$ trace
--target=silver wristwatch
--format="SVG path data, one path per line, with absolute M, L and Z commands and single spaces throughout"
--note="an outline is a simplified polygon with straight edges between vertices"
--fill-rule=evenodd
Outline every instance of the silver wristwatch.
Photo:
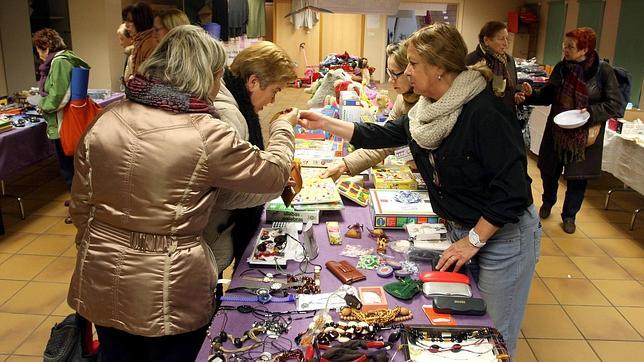
M 469 232 L 469 242 L 475 247 L 479 248 L 483 247 L 486 243 L 481 241 L 479 236 L 474 229 L 473 227 Z

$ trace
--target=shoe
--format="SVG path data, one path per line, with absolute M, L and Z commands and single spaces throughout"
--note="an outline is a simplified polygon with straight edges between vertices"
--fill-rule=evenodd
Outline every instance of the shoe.
M 575 220 L 572 218 L 565 218 L 563 224 L 563 229 L 566 233 L 571 234 L 573 234 L 576 230 Z
M 70 200 L 65 200 L 64 202 L 64 206 L 69 207 L 70 203 Z
M 73 222 L 70 216 L 67 216 L 64 220 L 65 224 L 72 224 Z
M 552 205 L 544 204 L 540 207 L 539 212 L 539 216 L 541 219 L 545 219 L 549 217 L 551 213 L 551 211 Z

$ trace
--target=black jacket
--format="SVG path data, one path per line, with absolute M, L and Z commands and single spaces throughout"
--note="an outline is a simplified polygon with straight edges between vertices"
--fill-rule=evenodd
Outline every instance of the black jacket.
M 486 89 L 465 105 L 454 127 L 449 135 L 434 152 L 435 169 L 429 160 L 429 151 L 420 147 L 411 137 L 409 127 L 409 120 L 406 115 L 397 120 L 387 122 L 384 126 L 368 123 L 356 123 L 351 142 L 357 148 L 382 148 L 409 145 L 418 168 L 427 185 L 433 209 L 440 217 L 467 226 L 474 226 L 482 215 L 490 223 L 500 227 L 508 223 L 516 223 L 526 208 L 532 205 L 531 180 L 527 174 L 527 161 L 520 129 L 500 100 Z M 439 184 L 433 183 L 435 170 Z
M 568 179 L 581 179 L 596 178 L 601 175 L 601 168 L 605 123 L 607 119 L 616 116 L 624 101 L 619 90 L 619 86 L 612 67 L 607 63 L 599 61 L 584 75 L 589 96 L 587 109 L 590 114 L 588 125 L 603 124 L 598 137 L 592 146 L 585 149 L 585 160 L 567 165 L 564 172 L 564 177 Z M 547 120 L 546 126 L 539 151 L 538 166 L 542 173 L 549 176 L 555 176 L 558 160 L 557 154 L 554 148 L 553 131 L 555 113 L 551 110 Z M 565 77 L 566 67 L 560 61 L 554 68 L 548 83 L 539 90 L 535 90 L 532 96 L 526 98 L 526 103 L 536 105 L 550 105 L 555 101 L 558 90 L 561 86 Z
M 507 69 L 510 77 L 513 84 L 515 84 L 515 88 L 513 89 L 506 88 L 505 96 L 502 99 L 503 103 L 511 112 L 515 112 L 515 105 L 514 96 L 517 91 L 516 87 L 517 83 L 517 74 L 516 70 L 515 61 L 512 56 L 508 55 Z M 482 60 L 485 60 L 487 65 L 492 69 L 492 65 L 488 62 L 479 46 L 477 46 L 476 50 L 470 53 L 466 57 L 466 64 L 471 65 L 475 64 Z M 488 83 L 488 88 L 491 92 L 491 82 Z

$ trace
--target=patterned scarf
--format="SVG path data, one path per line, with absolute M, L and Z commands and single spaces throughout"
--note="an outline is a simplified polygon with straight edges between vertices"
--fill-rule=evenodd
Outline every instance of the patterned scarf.
M 557 92 L 555 100 L 552 106 L 555 115 L 568 110 L 587 108 L 588 104 L 588 90 L 586 84 L 586 79 L 592 78 L 598 65 L 598 54 L 594 51 L 587 54 L 586 59 L 580 62 L 568 61 L 563 60 L 563 81 Z M 589 125 L 588 124 L 574 129 L 564 129 L 554 125 L 553 130 L 554 147 L 560 161 L 565 165 L 585 160 L 585 150 L 588 137 L 588 131 Z
M 50 52 L 45 60 L 39 67 L 39 88 L 40 94 L 43 98 L 49 94 L 45 90 L 45 83 L 48 77 L 52 61 L 55 56 L 58 52 Z
M 410 132 L 413 139 L 422 147 L 426 149 L 433 150 L 439 147 L 442 142 L 450 133 L 458 118 L 464 105 L 486 88 L 487 82 L 483 75 L 479 71 L 473 70 L 467 70 L 460 73 L 456 78 L 448 90 L 440 99 L 434 102 L 422 95 L 419 100 L 408 113 Z
M 494 75 L 492 83 L 494 94 L 498 97 L 504 97 L 506 89 L 514 89 L 516 85 L 508 70 L 507 63 L 510 60 L 508 55 L 504 53 L 500 54 L 496 52 L 485 44 L 481 43 L 480 42 L 479 47 L 483 54 L 488 66 L 492 71 Z
M 170 85 L 162 83 L 157 79 L 148 79 L 138 73 L 126 83 L 125 92 L 128 99 L 134 102 L 145 105 L 162 109 L 169 112 L 178 113 L 210 113 L 214 118 L 219 118 L 214 108 L 207 102 L 182 91 Z

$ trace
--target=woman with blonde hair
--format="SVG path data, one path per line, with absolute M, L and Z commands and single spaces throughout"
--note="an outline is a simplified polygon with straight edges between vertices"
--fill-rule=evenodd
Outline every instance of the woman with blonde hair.
M 219 92 L 213 105 L 221 115 L 221 119 L 235 129 L 241 138 L 248 141 L 260 149 L 264 149 L 267 143 L 262 130 L 267 128 L 266 120 L 260 120 L 258 112 L 275 100 L 275 96 L 290 82 L 296 79 L 295 64 L 284 50 L 272 42 L 262 41 L 242 50 L 235 58 L 229 68 L 225 69 Z M 238 264 L 246 247 L 258 228 L 263 210 L 263 204 L 278 197 L 281 191 L 270 195 L 246 194 L 222 190 L 218 204 L 211 214 L 204 236 L 215 252 L 220 270 L 227 268 L 234 258 Z
M 186 14 L 182 11 L 178 9 L 169 9 L 154 17 L 153 27 L 156 37 L 159 41 L 172 29 L 178 26 L 183 25 L 189 25 L 190 22 Z
M 95 324 L 100 343 L 101 359 L 105 361 L 178 361 L 194 360 L 205 337 L 207 328 L 215 310 L 214 293 L 217 283 L 217 264 L 202 235 L 210 212 L 222 188 L 243 192 L 274 193 L 282 190 L 287 182 L 294 149 L 293 125 L 297 118 L 297 110 L 282 114 L 270 124 L 270 142 L 264 151 L 239 138 L 237 133 L 219 119 L 210 101 L 218 92 L 226 55 L 222 45 L 199 27 L 184 24 L 171 30 L 126 86 L 127 99 L 109 106 L 91 125 L 78 146 L 70 212 L 76 228 L 77 261 L 70 285 L 68 304 L 81 315 Z
M 419 98 L 410 83 L 408 77 L 403 74 L 408 64 L 406 47 L 401 43 L 387 45 L 387 73 L 389 76 L 389 80 L 395 90 L 399 93 L 395 101 L 392 109 L 388 116 L 387 121 L 394 120 L 407 114 Z M 356 175 L 367 169 L 380 163 L 388 156 L 394 154 L 395 148 L 387 148 L 385 149 L 359 149 L 345 157 L 333 163 L 319 176 L 323 178 L 330 177 L 336 180 L 344 173 L 348 173 L 351 175 Z
M 486 87 L 491 73 L 488 67 L 467 68 L 465 64 L 467 49 L 463 38 L 455 28 L 449 25 L 438 23 L 418 30 L 406 41 L 409 63 L 405 72 L 420 99 L 407 115 L 383 125 L 346 122 L 308 111 L 300 111 L 300 124 L 307 128 L 321 128 L 348 140 L 357 147 L 377 148 L 409 145 L 415 162 L 427 186 L 434 212 L 447 221 L 452 245 L 444 251 L 436 268 L 443 271 L 453 267 L 456 271 L 472 260 L 470 269 L 479 288 L 495 327 L 501 332 L 511 353 L 515 352 L 517 339 L 539 251 L 541 228 L 532 200 L 525 150 L 518 127 L 511 127 L 512 118 L 507 116 L 504 107 Z

